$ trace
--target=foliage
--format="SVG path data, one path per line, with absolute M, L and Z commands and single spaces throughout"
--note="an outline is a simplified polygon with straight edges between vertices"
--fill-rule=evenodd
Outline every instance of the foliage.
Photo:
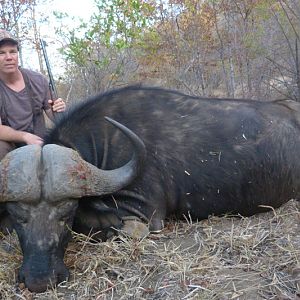
M 153 17 L 154 7 L 150 1 L 136 0 L 118 0 L 114 1 L 107 0 L 103 1 L 96 1 L 97 12 L 92 15 L 88 23 L 82 21 L 79 27 L 65 32 L 61 28 L 56 32 L 61 36 L 67 37 L 65 45 L 62 49 L 62 53 L 66 58 L 73 71 L 76 65 L 80 73 L 86 80 L 84 89 L 89 96 L 97 91 L 104 90 L 119 83 L 126 74 L 130 73 L 134 74 L 136 63 L 132 53 L 133 49 L 143 49 L 146 45 L 143 39 L 145 34 L 151 33 L 151 27 L 153 23 Z M 56 14 L 57 18 L 62 20 L 64 16 Z M 102 78 L 101 83 L 99 78 Z
M 26 12 L 32 4 L 33 4 L 34 0 L 11 0 L 9 1 L 5 0 L 1 0 L 0 3 L 0 8 L 1 28 L 3 28 L 10 31 L 12 30 L 16 30 L 19 24 L 20 20 L 20 19 Z
M 95 48 L 97 48 L 97 44 L 105 47 L 109 49 L 124 50 L 122 49 L 130 48 L 141 42 L 141 38 L 145 29 L 149 28 L 151 21 L 150 17 L 153 10 L 153 8 L 150 3 L 140 0 L 116 0 L 114 1 L 108 0 L 102 1 L 97 1 L 98 12 L 93 15 L 88 23 L 82 23 L 79 27 L 69 32 L 70 39 L 68 47 L 63 52 L 69 60 L 79 64 L 86 63 L 87 60 L 94 59 L 94 63 L 101 65 L 101 63 L 97 59 L 97 55 L 93 56 Z M 77 32 L 83 33 L 83 36 L 78 36 Z M 85 51 L 85 55 L 82 55 L 83 50 Z
M 166 0 L 95 0 L 95 11 L 88 22 L 80 21 L 79 25 L 68 25 L 66 13 L 56 12 L 57 28 L 57 37 L 61 43 L 61 53 L 65 59 L 64 86 L 72 86 L 71 98 L 82 98 L 121 85 L 140 82 L 150 85 L 158 85 L 182 90 L 191 94 L 209 96 L 222 96 L 266 99 L 284 96 L 298 101 L 300 97 L 299 34 L 300 30 L 300 4 L 298 0 Z M 24 9 L 32 9 L 39 5 L 42 0 L 37 3 L 33 0 L 16 1 L 0 1 L 2 8 L 2 21 L 8 26 L 19 25 L 18 31 L 27 37 L 31 35 L 30 20 L 24 25 Z M 23 20 L 11 17 L 12 7 L 20 4 L 19 15 L 23 14 Z M 38 36 L 38 27 L 36 27 L 35 41 Z

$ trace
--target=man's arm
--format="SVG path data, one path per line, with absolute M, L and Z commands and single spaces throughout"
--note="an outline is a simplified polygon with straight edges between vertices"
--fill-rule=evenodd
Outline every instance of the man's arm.
M 43 143 L 43 139 L 36 135 L 23 131 L 19 131 L 5 125 L 0 125 L 0 140 L 10 142 L 25 143 L 29 145 L 34 144 L 38 145 L 42 145 Z

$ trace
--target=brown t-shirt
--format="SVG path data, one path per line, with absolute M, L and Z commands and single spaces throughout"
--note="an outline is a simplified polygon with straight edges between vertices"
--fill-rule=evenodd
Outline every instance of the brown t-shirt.
M 42 137 L 44 136 L 46 130 L 43 112 L 51 107 L 48 103 L 48 99 L 50 99 L 48 82 L 46 78 L 39 73 L 26 69 L 21 69 L 23 77 L 27 76 L 27 80 L 24 79 L 26 87 L 18 93 L 7 86 L 0 80 L 0 93 L 1 115 L 1 121 L 3 125 L 7 125 L 15 129 L 34 133 Z M 29 82 L 29 88 L 27 83 L 25 82 Z

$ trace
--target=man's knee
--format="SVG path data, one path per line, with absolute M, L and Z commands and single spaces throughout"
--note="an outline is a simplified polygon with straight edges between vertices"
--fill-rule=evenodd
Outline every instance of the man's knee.
M 0 140 L 0 160 L 2 160 L 6 154 L 15 149 L 17 147 L 12 143 Z

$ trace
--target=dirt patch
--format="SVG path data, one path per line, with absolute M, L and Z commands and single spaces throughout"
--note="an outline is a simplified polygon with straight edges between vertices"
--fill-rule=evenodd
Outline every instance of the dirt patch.
M 65 261 L 71 272 L 71 278 L 68 282 L 41 294 L 34 294 L 16 284 L 16 270 L 20 266 L 22 258 L 17 239 L 15 235 L 3 237 L 0 246 L 0 299 L 7 299 L 130 299 L 272 299 L 300 299 L 300 264 L 299 260 L 300 238 L 300 202 L 291 201 L 279 209 L 247 218 L 225 217 L 213 217 L 197 223 L 181 222 L 169 222 L 164 230 L 158 234 L 152 234 L 140 241 L 125 237 L 116 238 L 104 243 L 92 243 L 87 237 L 74 234 L 74 240 L 67 249 Z

